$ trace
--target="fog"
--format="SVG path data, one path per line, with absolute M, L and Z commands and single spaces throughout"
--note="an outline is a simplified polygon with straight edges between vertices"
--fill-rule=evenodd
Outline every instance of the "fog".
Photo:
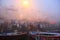
M 0 0 L 0 16 L 5 18 L 8 19 L 16 19 L 23 20 L 36 21 L 40 21 L 38 20 L 43 21 L 41 20 L 46 21 L 55 21 L 59 22 L 60 20 L 60 10 L 59 12 L 60 8 L 59 10 L 60 6 L 59 8 L 60 4 L 59 2 L 60 2 L 59 0 L 34 0 L 31 2 L 32 4 L 30 8 L 26 9 L 27 8 L 22 8 L 21 3 L 20 5 L 21 0 Z

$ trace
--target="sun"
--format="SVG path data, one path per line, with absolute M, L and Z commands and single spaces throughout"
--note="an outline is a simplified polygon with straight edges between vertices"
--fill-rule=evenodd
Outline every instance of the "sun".
M 28 5 L 30 3 L 27 1 L 23 1 L 24 6 L 25 5 Z
M 23 0 L 22 2 L 22 6 L 27 8 L 30 7 L 30 1 L 28 0 Z

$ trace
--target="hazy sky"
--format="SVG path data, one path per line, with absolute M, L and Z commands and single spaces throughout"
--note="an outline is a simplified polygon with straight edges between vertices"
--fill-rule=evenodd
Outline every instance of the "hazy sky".
M 36 13 L 34 14 L 33 12 L 33 15 L 37 16 L 35 15 L 37 14 L 38 17 L 44 19 L 45 18 L 49 19 L 50 20 L 60 21 L 60 0 L 34 0 L 30 3 L 32 3 L 32 5 L 35 5 L 31 7 L 34 8 L 36 7 L 35 11 L 36 10 L 40 12 L 38 13 Z M 2 5 L 4 7 L 8 7 L 8 8 L 12 6 L 12 5 L 16 6 L 15 9 L 19 9 L 20 5 L 19 5 L 21 0 L 0 0 L 0 5 Z M 16 14 L 14 14 L 11 13 L 7 15 L 15 15 L 16 17 Z M 6 15 L 3 13 L 2 13 L 2 14 Z M 31 16 L 30 13 L 29 15 Z M 1 12 L 1 11 L 0 10 L 0 12 Z M 27 16 L 27 15 L 26 14 L 26 16 Z M 39 15 L 40 16 L 38 16 L 38 15 Z M 12 18 L 12 17 L 11 16 L 11 18 Z

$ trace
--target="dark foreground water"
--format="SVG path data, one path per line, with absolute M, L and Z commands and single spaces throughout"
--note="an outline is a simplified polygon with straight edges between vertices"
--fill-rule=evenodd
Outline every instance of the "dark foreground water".
M 0 40 L 36 40 L 30 36 L 29 36 L 25 34 L 24 35 L 20 35 L 8 36 L 0 36 Z

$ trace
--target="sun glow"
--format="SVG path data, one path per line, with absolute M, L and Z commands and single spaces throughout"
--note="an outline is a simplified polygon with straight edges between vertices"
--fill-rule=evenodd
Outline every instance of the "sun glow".
M 30 3 L 27 1 L 23 1 L 24 6 L 25 5 L 28 5 Z
M 29 0 L 22 0 L 22 6 L 26 8 L 30 7 L 30 3 L 31 4 Z

